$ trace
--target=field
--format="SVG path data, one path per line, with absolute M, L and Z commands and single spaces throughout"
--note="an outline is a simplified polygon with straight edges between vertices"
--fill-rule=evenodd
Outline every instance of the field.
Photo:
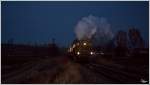
M 20 53 L 14 54 L 15 52 L 10 53 L 10 51 L 6 50 L 8 48 L 5 48 L 5 51 L 2 47 L 2 71 L 1 69 L 2 75 L 2 83 L 9 84 L 52 84 L 50 83 L 57 84 L 61 83 L 64 84 L 78 84 L 76 83 L 86 84 L 90 83 L 90 84 L 94 83 L 95 84 L 116 84 L 120 83 L 123 84 L 128 83 L 128 84 L 132 83 L 136 84 L 143 83 L 148 83 L 149 78 L 148 77 L 149 72 L 148 67 L 149 69 L 148 60 L 148 53 L 144 53 L 144 54 L 139 53 L 138 55 L 122 56 L 111 55 L 107 53 L 105 53 L 102 55 L 98 54 L 95 58 L 94 57 L 92 62 L 87 62 L 85 63 L 81 62 L 77 62 L 71 58 L 73 56 L 68 56 L 68 54 L 66 53 L 57 53 L 57 55 L 47 54 L 41 48 L 41 51 L 38 51 L 40 55 L 37 56 L 33 54 L 35 53 L 29 55 L 29 51 L 34 52 L 33 51 L 32 47 L 30 47 L 30 50 L 26 50 L 24 49 L 21 51 L 17 51 L 23 53 L 21 56 Z M 35 48 L 36 49 L 39 47 Z M 143 51 L 146 52 L 148 51 Z

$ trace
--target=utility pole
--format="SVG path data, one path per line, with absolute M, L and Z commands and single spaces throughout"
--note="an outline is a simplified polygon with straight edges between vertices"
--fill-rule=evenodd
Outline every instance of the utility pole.
M 52 38 L 52 44 L 55 44 L 55 38 Z

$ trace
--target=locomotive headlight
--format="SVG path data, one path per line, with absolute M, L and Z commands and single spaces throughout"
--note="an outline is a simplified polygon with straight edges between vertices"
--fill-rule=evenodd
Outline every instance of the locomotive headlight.
M 91 55 L 95 54 L 93 53 L 95 52 L 90 52 Z
M 77 52 L 77 55 L 80 55 L 80 52 Z
M 86 45 L 86 43 L 83 43 L 83 45 Z

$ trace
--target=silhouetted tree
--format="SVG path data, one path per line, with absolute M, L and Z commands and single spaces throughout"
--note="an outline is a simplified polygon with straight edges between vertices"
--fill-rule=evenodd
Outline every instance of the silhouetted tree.
M 127 51 L 127 33 L 123 31 L 118 31 L 118 33 L 117 33 L 115 41 L 116 45 L 116 52 L 118 56 L 125 56 Z
M 112 40 L 110 40 L 106 47 L 106 50 L 109 51 L 113 51 L 115 47 L 114 40 L 113 38 Z
M 117 46 L 123 48 L 127 48 L 127 33 L 123 31 L 119 31 L 117 34 L 116 38 L 116 42 Z
M 130 41 L 133 47 L 136 48 L 144 48 L 144 41 L 142 37 L 141 38 L 141 34 L 139 30 L 135 28 L 130 28 L 129 31 L 129 35 L 128 33 Z

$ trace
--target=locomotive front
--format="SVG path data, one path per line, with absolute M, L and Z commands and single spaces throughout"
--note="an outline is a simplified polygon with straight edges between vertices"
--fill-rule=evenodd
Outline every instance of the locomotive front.
M 90 40 L 78 40 L 74 42 L 73 43 L 71 46 L 68 50 L 69 52 L 72 56 L 74 60 L 81 61 L 88 61 L 92 59 L 95 55 L 94 49 L 92 48 L 92 44 Z

